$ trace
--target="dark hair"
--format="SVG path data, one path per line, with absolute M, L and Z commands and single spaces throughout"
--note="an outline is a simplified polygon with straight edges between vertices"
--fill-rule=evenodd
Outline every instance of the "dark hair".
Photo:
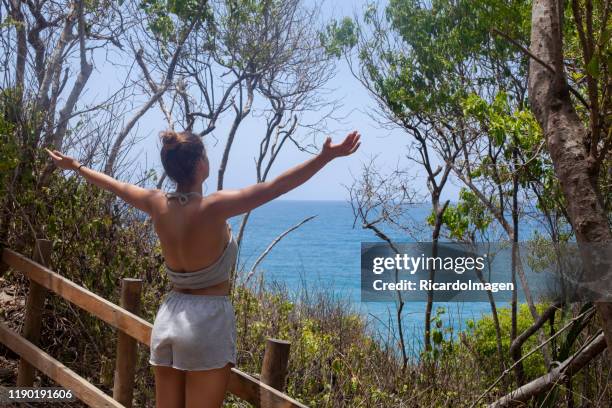
M 162 164 L 167 174 L 172 180 L 178 184 L 188 184 L 193 182 L 194 173 L 198 161 L 205 152 L 201 138 L 188 131 L 177 132 L 172 130 L 167 130 L 160 133 L 160 138 L 162 142 L 161 157 Z

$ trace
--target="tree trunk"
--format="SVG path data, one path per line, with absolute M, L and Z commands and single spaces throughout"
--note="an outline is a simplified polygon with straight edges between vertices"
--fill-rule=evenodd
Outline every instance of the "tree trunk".
M 567 203 L 568 211 L 576 236 L 577 241 L 581 248 L 586 248 L 584 244 L 603 243 L 609 244 L 612 240 L 612 235 L 597 183 L 597 175 L 593 168 L 594 161 L 587 148 L 589 135 L 585 126 L 577 114 L 570 97 L 569 87 L 564 72 L 562 42 L 562 18 L 563 10 L 558 9 L 559 3 L 555 0 L 534 0 L 532 8 L 532 20 L 530 52 L 538 59 L 530 59 L 528 82 L 531 108 L 543 130 L 553 163 L 555 173 L 558 178 Z M 597 302 L 596 306 L 603 325 L 605 337 L 608 345 L 612 344 L 612 303 Z M 585 249 L 583 258 L 588 270 L 589 260 Z M 612 360 L 612 353 L 607 354 Z
M 516 406 L 524 406 L 534 397 L 542 394 L 548 391 L 566 378 L 571 378 L 574 374 L 578 372 L 594 358 L 605 349 L 605 340 L 602 334 L 598 334 L 589 344 L 574 355 L 570 357 L 546 374 L 522 386 L 489 405 L 489 408 L 496 408 Z
M 438 244 L 440 233 L 443 223 L 443 216 L 449 204 L 448 199 L 444 204 L 441 209 L 439 205 L 439 197 L 442 190 L 438 189 L 432 195 L 432 204 L 435 215 L 435 224 L 432 233 L 432 252 L 431 256 L 435 259 L 438 255 Z M 427 299 L 425 315 L 425 326 L 424 335 L 425 351 L 432 351 L 431 342 L 431 316 L 433 308 L 433 300 L 434 296 L 433 289 L 429 289 L 427 295 Z M 429 270 L 429 280 L 434 283 L 435 280 L 435 270 L 433 264 Z

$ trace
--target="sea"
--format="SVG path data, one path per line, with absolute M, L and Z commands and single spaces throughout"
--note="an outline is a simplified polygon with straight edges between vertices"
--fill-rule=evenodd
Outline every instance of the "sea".
M 285 291 L 290 298 L 300 302 L 307 293 L 310 299 L 316 299 L 316 294 L 324 294 L 342 303 L 353 312 L 362 315 L 366 322 L 369 332 L 379 340 L 395 346 L 400 345 L 396 302 L 366 302 L 361 300 L 361 242 L 383 242 L 371 230 L 363 228 L 360 219 L 356 221 L 351 203 L 346 201 L 309 201 L 275 200 L 258 208 L 251 213 L 246 227 L 238 261 L 243 280 L 258 258 L 278 236 L 308 217 L 316 216 L 279 240 L 259 264 L 249 282 Z M 489 302 L 443 302 L 434 304 L 434 309 L 442 312 L 440 322 L 443 328 L 452 328 L 444 332 L 451 338 L 466 328 L 468 320 L 480 318 L 491 311 Z M 401 313 L 403 333 L 407 349 L 417 354 L 422 348 L 425 313 L 425 302 L 406 302 Z M 415 205 L 407 209 L 411 226 L 408 231 L 380 224 L 381 229 L 395 242 L 414 242 L 418 240 L 428 241 L 429 227 L 425 224 L 431 208 L 427 205 Z M 236 235 L 242 217 L 235 217 L 229 221 Z M 507 306 L 507 303 L 500 303 L 498 307 Z

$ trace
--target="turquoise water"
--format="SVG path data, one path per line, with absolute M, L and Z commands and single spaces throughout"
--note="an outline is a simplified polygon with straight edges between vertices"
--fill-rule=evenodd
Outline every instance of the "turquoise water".
M 364 316 L 372 329 L 388 342 L 397 343 L 396 305 L 392 302 L 360 302 L 360 254 L 361 242 L 372 242 L 381 241 L 369 230 L 363 229 L 358 221 L 353 227 L 354 217 L 350 203 L 338 201 L 287 201 L 277 200 L 260 207 L 251 214 L 247 226 L 239 260 L 240 266 L 248 272 L 257 258 L 278 235 L 309 216 L 316 215 L 313 219 L 283 238 L 264 259 L 253 278 L 263 275 L 266 285 L 279 284 L 289 292 L 290 296 L 297 297 L 306 289 L 310 292 L 323 291 L 343 300 Z M 436 303 L 433 307 L 444 306 L 447 311 L 444 315 L 444 325 L 453 327 L 455 331 L 463 328 L 467 319 L 479 318 L 482 314 L 490 312 L 490 305 L 486 302 Z M 425 303 L 407 302 L 402 313 L 405 336 L 412 349 L 418 350 L 422 343 Z M 421 240 L 426 241 L 429 233 L 424 221 L 430 210 L 427 206 L 410 208 L 409 214 L 415 225 L 424 227 Z M 385 233 L 398 242 L 414 242 L 414 238 L 390 228 L 384 228 Z M 240 221 L 239 217 L 230 220 L 233 230 L 237 233 Z

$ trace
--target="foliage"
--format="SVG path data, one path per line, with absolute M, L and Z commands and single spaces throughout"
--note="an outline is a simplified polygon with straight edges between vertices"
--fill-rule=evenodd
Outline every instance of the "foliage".
M 516 148 L 525 159 L 526 163 L 516 170 L 518 174 L 520 186 L 524 188 L 533 180 L 538 180 L 551 189 L 559 186 L 549 157 L 543 153 L 543 148 L 544 141 L 541 129 L 532 112 L 524 107 L 519 107 L 513 110 L 509 102 L 509 94 L 502 89 L 497 94 L 491 103 L 475 93 L 470 94 L 461 102 L 464 116 L 469 120 L 475 121 L 489 139 L 493 147 L 501 147 L 503 156 L 506 161 L 511 161 L 513 152 Z M 477 168 L 473 169 L 471 175 L 473 179 L 485 177 L 491 178 L 498 176 L 502 182 L 509 182 L 512 174 L 512 168 L 499 167 L 492 170 L 490 161 L 484 159 Z M 546 193 L 552 194 L 553 190 Z M 496 175 L 491 172 L 497 171 Z
M 442 216 L 443 225 L 447 228 L 450 239 L 462 241 L 467 239 L 470 242 L 475 242 L 475 237 L 477 233 L 482 233 L 488 228 L 492 221 L 491 215 L 474 193 L 467 189 L 462 188 L 459 193 L 459 200 L 457 204 L 449 204 Z M 434 225 L 435 221 L 435 214 L 432 212 L 427 219 L 428 225 Z
M 143 9 L 149 18 L 149 29 L 160 38 L 165 41 L 172 39 L 176 41 L 175 37 L 178 23 L 189 24 L 196 21 L 203 22 L 211 22 L 213 17 L 211 8 L 207 1 L 193 0 L 142 0 L 139 7 Z
M 444 327 L 446 309 L 443 307 L 437 307 L 435 313 L 431 319 L 432 326 L 431 335 L 433 346 L 431 350 L 425 350 L 421 353 L 421 357 L 425 362 L 437 361 L 444 358 L 448 358 L 453 354 L 455 345 L 453 338 L 454 331 L 452 326 Z
M 380 39 L 389 36 L 377 23 L 373 6 L 366 8 L 364 21 L 374 27 L 374 36 L 360 48 L 359 58 L 379 94 L 397 117 L 401 118 L 413 112 L 429 115 L 449 113 L 458 108 L 461 102 L 467 95 L 470 84 L 466 82 L 466 74 L 459 71 L 460 67 L 468 67 L 475 75 L 475 85 L 479 87 L 508 81 L 512 73 L 504 68 L 497 77 L 479 75 L 480 71 L 489 68 L 481 63 L 483 51 L 500 60 L 515 60 L 516 51 L 510 43 L 491 35 L 490 30 L 495 26 L 515 38 L 526 38 L 529 28 L 530 2 L 524 1 L 503 2 L 494 0 L 449 2 L 445 1 L 433 1 L 428 7 L 415 0 L 407 1 L 391 0 L 385 11 L 385 18 L 402 42 L 402 47 L 395 49 L 380 43 Z M 327 38 L 330 50 L 336 55 L 341 47 L 350 48 L 354 46 L 356 27 L 345 18 L 341 24 L 333 23 L 329 25 Z M 524 70 L 525 65 L 518 64 L 518 70 Z
M 330 25 L 326 27 L 326 31 L 319 33 L 321 43 L 325 48 L 327 53 L 336 57 L 340 57 L 342 52 L 355 46 L 357 42 L 356 27 L 352 19 L 345 17 L 339 23 L 334 20 Z
M 484 364 L 494 367 L 499 365 L 497 361 L 499 357 L 497 351 L 496 334 L 493 319 L 490 315 L 487 315 L 477 321 L 468 321 L 468 341 Z M 508 307 L 498 309 L 498 315 L 500 326 L 502 333 L 502 347 L 504 355 L 508 355 L 510 344 L 511 316 L 511 309 Z M 526 358 L 523 362 L 526 375 L 530 380 L 546 373 L 542 353 L 537 352 Z M 519 307 L 517 322 L 518 332 L 520 333 L 529 328 L 534 322 L 533 318 L 529 310 L 528 305 L 523 303 Z M 537 336 L 532 336 L 524 343 L 523 350 L 529 351 L 538 345 L 538 341 Z M 547 305 L 543 304 L 538 304 L 536 308 L 540 314 L 546 309 Z M 494 376 L 489 379 L 494 382 Z
M 14 136 L 15 128 L 15 124 L 0 117 L 0 196 L 4 197 L 7 194 L 6 187 L 10 181 L 10 177 L 12 173 L 19 164 L 18 155 L 18 143 Z M 10 93 L 11 89 L 3 90 L 3 94 L 0 97 L 3 101 L 11 97 L 6 94 Z M 2 103 L 5 107 L 6 103 Z

